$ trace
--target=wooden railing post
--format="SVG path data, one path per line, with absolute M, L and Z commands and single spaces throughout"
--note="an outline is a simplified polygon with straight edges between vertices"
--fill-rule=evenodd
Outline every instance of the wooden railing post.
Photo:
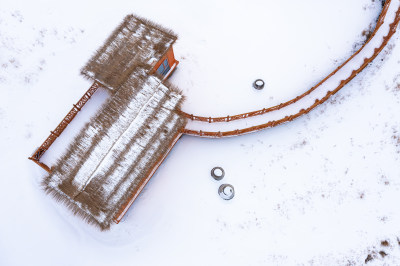
M 40 159 L 43 155 L 50 147 L 54 142 L 62 133 L 76 115 L 78 113 L 100 86 L 99 82 L 95 81 L 88 90 L 81 98 L 77 103 L 78 104 L 73 104 L 73 107 L 59 124 L 54 131 L 50 131 L 50 135 L 47 138 L 42 144 L 33 154 L 29 159 L 33 161 L 50 173 L 50 168 L 46 165 L 40 162 Z

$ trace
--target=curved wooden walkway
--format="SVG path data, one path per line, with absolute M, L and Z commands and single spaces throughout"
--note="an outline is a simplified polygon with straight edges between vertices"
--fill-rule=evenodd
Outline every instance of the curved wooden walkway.
M 347 84 L 373 61 L 387 44 L 396 31 L 398 25 L 400 20 L 400 0 L 386 0 L 374 30 L 370 37 L 363 46 L 348 59 L 331 73 L 310 89 L 298 96 L 288 101 L 278 105 L 246 113 L 231 116 L 221 117 L 206 117 L 193 115 L 182 111 L 182 115 L 188 118 L 189 122 L 183 132 L 185 134 L 201 137 L 215 138 L 237 136 L 242 135 L 277 126 L 284 123 L 289 122 L 309 112 L 319 105 L 323 103 Z M 373 55 L 365 55 L 362 59 L 362 64 L 356 67 L 351 68 L 350 74 L 346 78 L 340 79 L 337 86 L 330 90 L 326 91 L 322 97 L 318 90 L 322 88 L 326 83 L 340 75 L 343 75 L 343 71 L 349 71 L 349 67 L 364 54 L 368 54 L 366 47 L 373 45 Z M 234 126 L 232 121 L 253 119 L 257 117 L 256 125 L 238 127 L 237 129 L 223 130 Z M 295 111 L 289 110 L 285 113 L 284 109 L 296 108 L 295 105 L 301 101 L 307 100 L 310 104 Z M 274 112 L 274 114 L 270 116 L 275 119 L 266 119 L 260 123 L 262 117 Z M 306 98 L 312 96 L 313 93 L 319 96 L 311 100 Z M 381 34 L 388 27 L 388 33 Z M 283 117 L 277 118 L 280 114 Z M 371 46 L 367 48 L 371 51 Z

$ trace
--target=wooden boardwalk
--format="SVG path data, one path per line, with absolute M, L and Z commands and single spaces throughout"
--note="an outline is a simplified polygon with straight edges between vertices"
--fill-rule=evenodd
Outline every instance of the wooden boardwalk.
M 216 138 L 237 136 L 246 134 L 277 126 L 291 121 L 309 112 L 327 100 L 352 80 L 376 58 L 395 33 L 400 20 L 400 7 L 398 7 L 393 20 L 389 22 L 385 21 L 390 5 L 396 4 L 399 0 L 387 0 L 377 21 L 375 29 L 366 43 L 349 58 L 327 76 L 314 86 L 302 94 L 288 101 L 282 103 L 278 105 L 236 115 L 230 115 L 223 117 L 208 117 L 195 115 L 180 111 L 180 113 L 190 121 L 199 122 L 210 124 L 215 123 L 223 124 L 239 120 L 243 120 L 282 110 L 295 104 L 317 90 L 330 79 L 336 76 L 339 71 L 347 66 L 351 60 L 360 55 L 365 47 L 375 38 L 378 31 L 384 25 L 389 23 L 389 32 L 375 48 L 372 55 L 364 58 L 363 64 L 357 68 L 352 70 L 351 75 L 345 79 L 341 80 L 339 84 L 335 89 L 328 91 L 324 97 L 315 100 L 312 105 L 301 109 L 294 113 L 275 120 L 266 121 L 260 124 L 248 127 L 240 128 L 233 130 L 216 130 L 212 131 L 205 129 L 192 129 L 189 122 L 185 129 L 180 133 L 200 137 Z M 47 138 L 35 151 L 29 159 L 33 161 L 48 172 L 52 172 L 50 168 L 39 160 L 61 134 L 95 92 L 101 86 L 100 82 L 95 81 L 92 85 L 82 97 L 73 107 L 55 129 L 50 134 Z M 218 124 L 214 127 L 218 129 Z
M 36 149 L 32 156 L 28 158 L 50 173 L 51 171 L 50 167 L 40 161 L 40 159 L 44 154 L 50 147 L 54 142 L 62 133 L 65 129 L 72 121 L 78 113 L 92 96 L 97 90 L 100 86 L 99 82 L 95 81 L 91 86 L 76 104 L 73 104 L 73 107 L 59 124 L 54 131 L 50 131 L 50 134 L 47 138 L 41 145 L 40 147 Z
M 222 117 L 209 117 L 193 115 L 182 111 L 182 114 L 187 117 L 190 121 L 201 122 L 205 123 L 204 130 L 191 128 L 190 122 L 183 132 L 184 134 L 201 137 L 217 138 L 237 136 L 246 134 L 277 126 L 291 121 L 303 115 L 308 113 L 315 108 L 326 101 L 353 79 L 374 60 L 388 43 L 391 38 L 395 33 L 400 20 L 400 6 L 394 12 L 393 20 L 387 21 L 389 6 L 398 4 L 399 0 L 387 0 L 383 8 L 373 32 L 364 45 L 342 64 L 317 84 L 302 94 L 288 101 L 275 106 L 265 108 L 258 110 L 240 114 Z M 219 124 L 224 124 L 238 120 L 245 120 L 254 117 L 264 115 L 271 112 L 275 112 L 286 108 L 292 106 L 313 92 L 316 91 L 330 79 L 335 77 L 340 71 L 349 65 L 349 62 L 357 56 L 362 56 L 363 49 L 376 38 L 377 32 L 385 25 L 389 25 L 389 30 L 386 36 L 384 36 L 378 46 L 374 47 L 374 51 L 372 55 L 363 58 L 363 63 L 357 68 L 352 69 L 351 73 L 346 79 L 342 79 L 337 87 L 327 92 L 324 97 L 314 99 L 313 103 L 309 106 L 302 108 L 296 112 L 276 120 L 263 121 L 263 123 L 249 127 L 240 128 L 233 130 L 224 131 L 222 125 L 220 130 L 218 124 L 213 127 L 217 130 L 211 131 L 208 130 L 210 124 L 214 123 Z

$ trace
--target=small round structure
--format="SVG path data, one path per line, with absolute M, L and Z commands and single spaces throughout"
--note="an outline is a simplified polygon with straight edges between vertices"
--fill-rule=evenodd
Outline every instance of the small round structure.
M 264 88 L 265 84 L 265 83 L 262 79 L 258 79 L 253 82 L 253 87 L 258 90 L 260 90 Z
M 214 179 L 218 181 L 222 179 L 225 175 L 224 169 L 221 167 L 214 167 L 211 171 L 211 175 Z
M 228 184 L 223 184 L 219 187 L 218 192 L 221 198 L 223 198 L 225 200 L 229 200 L 233 198 L 235 194 L 234 187 L 232 185 Z

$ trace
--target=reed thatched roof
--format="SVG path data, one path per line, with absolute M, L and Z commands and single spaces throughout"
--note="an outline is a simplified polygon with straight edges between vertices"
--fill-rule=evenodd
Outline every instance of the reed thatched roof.
M 96 79 L 106 86 L 110 89 L 115 90 L 119 88 L 132 74 L 138 66 L 150 68 L 149 62 L 154 58 L 159 59 L 165 54 L 168 49 L 177 39 L 177 35 L 170 30 L 163 27 L 152 22 L 134 15 L 128 15 L 109 37 L 104 44 L 94 55 L 82 69 L 81 72 L 84 76 L 92 80 Z
M 82 73 L 85 77 L 98 81 L 113 92 L 100 111 L 87 123 L 52 169 L 52 173 L 43 180 L 44 189 L 90 223 L 95 224 L 103 230 L 108 229 L 112 221 L 125 207 L 132 197 L 138 193 L 169 150 L 186 124 L 186 119 L 177 112 L 184 98 L 181 92 L 162 80 L 157 76 L 148 74 L 152 67 L 150 62 L 161 58 L 178 37 L 174 33 L 149 21 L 129 14 L 83 68 Z
M 166 154 L 169 148 L 186 123 L 186 119 L 179 114 L 177 110 L 183 101 L 183 97 L 179 91 L 172 89 L 155 76 L 149 76 L 145 68 L 137 67 L 130 77 L 108 100 L 101 110 L 81 131 L 55 166 L 51 174 L 43 180 L 43 186 L 47 192 L 70 207 L 74 213 L 80 215 L 90 223 L 97 225 L 102 229 L 108 229 L 114 217 L 130 199 L 135 191 L 141 190 L 141 186 L 151 171 Z

